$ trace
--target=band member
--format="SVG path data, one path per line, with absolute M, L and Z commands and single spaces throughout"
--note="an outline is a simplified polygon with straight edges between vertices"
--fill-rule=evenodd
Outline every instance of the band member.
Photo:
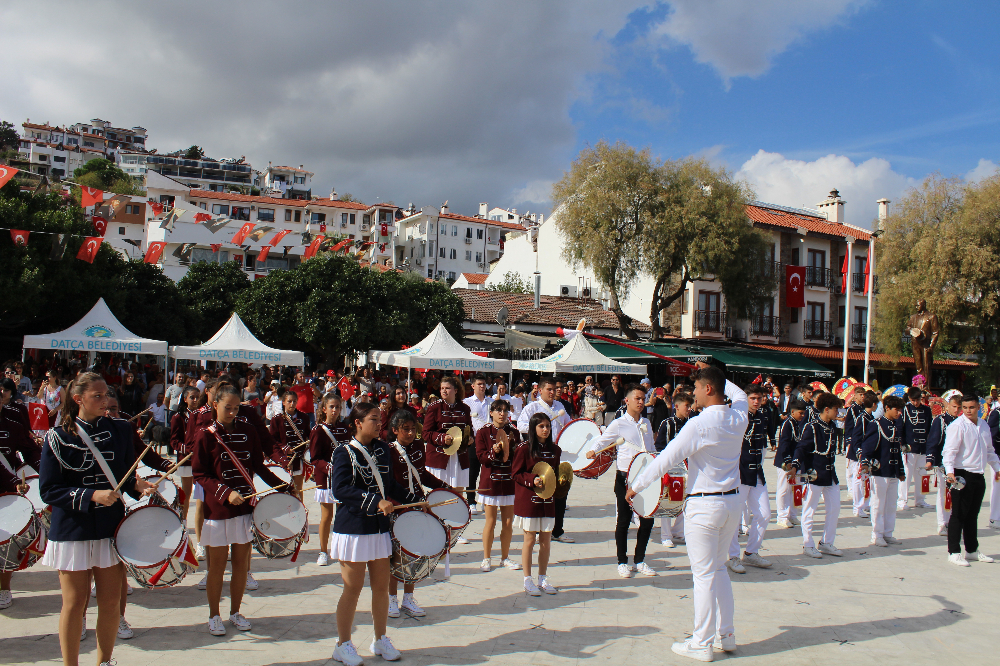
M 367 570 L 372 591 L 371 609 L 375 636 L 370 648 L 373 653 L 391 661 L 398 660 L 401 656 L 385 633 L 388 614 L 391 544 L 389 515 L 394 511 L 393 499 L 403 503 L 416 502 L 418 497 L 397 484 L 392 472 L 392 456 L 389 445 L 377 439 L 381 423 L 379 408 L 368 402 L 357 403 L 348 418 L 352 439 L 348 444 L 337 448 L 333 453 L 332 490 L 343 506 L 336 512 L 330 553 L 340 561 L 343 589 L 336 611 L 338 641 L 332 658 L 349 666 L 360 666 L 363 662 L 351 640 L 354 617 Z
M 783 421 L 778 433 L 778 442 L 773 461 L 774 466 L 783 471 L 791 462 L 806 424 L 806 414 L 807 406 L 802 400 L 795 400 L 790 403 L 787 418 Z M 800 524 L 797 515 L 797 511 L 794 504 L 794 491 L 795 485 L 788 475 L 779 471 L 777 478 L 776 506 L 778 515 L 777 525 L 790 529 Z
M 4 396 L 0 400 L 0 420 L 10 421 L 18 424 L 24 428 L 28 433 L 32 432 L 29 413 L 25 405 L 20 399 L 16 383 L 9 377 L 5 377 L 0 383 L 0 393 Z
M 470 415 L 472 423 L 473 436 L 478 433 L 480 429 L 490 423 L 489 407 L 494 399 L 487 395 L 487 378 L 481 374 L 476 374 L 471 383 L 473 394 L 462 401 L 470 407 Z M 477 513 L 477 503 L 475 490 L 478 482 L 480 469 L 480 461 L 477 455 L 473 454 L 470 458 L 470 483 L 467 497 L 472 513 Z
M 991 389 L 991 399 L 992 407 L 986 416 L 987 424 L 991 432 L 994 450 L 1000 457 L 1000 410 L 995 399 L 993 398 L 993 394 L 997 392 L 996 389 Z M 1000 530 L 1000 483 L 992 482 L 990 492 L 990 504 L 989 527 L 995 530 Z
M 862 420 L 862 449 L 860 457 L 862 472 L 870 477 L 872 534 L 871 545 L 882 547 L 901 542 L 893 536 L 896 517 L 898 485 L 905 477 L 900 448 L 902 441 L 902 428 L 898 421 L 903 408 L 903 400 L 897 396 L 887 396 L 882 404 L 884 414 L 869 424 Z
M 661 453 L 689 419 L 693 399 L 688 393 L 680 393 L 673 396 L 674 415 L 664 419 L 661 423 L 654 441 L 654 448 Z M 674 517 L 665 515 L 660 518 L 661 538 L 661 544 L 668 548 L 674 548 L 676 543 L 684 544 L 684 521 L 683 512 Z
M 18 422 L 0 419 L 0 493 L 17 493 L 23 495 L 28 492 L 28 484 L 16 473 L 19 467 L 26 465 L 37 471 L 40 466 L 41 450 L 32 439 L 30 433 Z M 11 583 L 13 571 L 2 571 L 0 575 L 0 609 L 11 607 L 13 601 Z M 6 386 L 1 389 L 6 400 L 13 392 Z M 43 507 L 35 507 L 36 512 Z
M 592 459 L 605 448 L 617 447 L 616 464 L 617 470 L 614 489 L 617 500 L 617 520 L 615 534 L 619 577 L 631 578 L 634 571 L 650 576 L 657 576 L 656 572 L 644 562 L 645 552 L 654 521 L 652 517 L 640 517 L 632 568 L 628 564 L 627 537 L 633 511 L 631 505 L 626 501 L 627 475 L 630 464 L 637 454 L 644 451 L 652 453 L 656 452 L 650 423 L 643 415 L 645 403 L 645 391 L 637 384 L 626 386 L 623 403 L 626 413 L 612 421 L 600 437 L 595 437 L 586 457 Z
M 422 501 L 426 498 L 423 486 L 431 489 L 444 488 L 444 483 L 428 472 L 425 466 L 425 442 L 417 436 L 417 421 L 415 415 L 408 410 L 397 410 L 390 423 L 390 430 L 394 438 L 390 444 L 393 461 L 393 474 L 397 484 Z M 389 586 L 389 605 L 388 616 L 394 618 L 399 617 L 401 608 L 411 616 L 420 617 L 427 615 L 414 598 L 415 583 L 404 583 L 404 593 L 402 607 L 398 601 L 398 580 L 394 577 L 390 577 Z
M 871 420 L 871 414 L 877 400 L 873 400 L 871 406 L 865 402 L 866 390 L 863 386 L 857 386 L 852 393 L 852 400 L 847 410 L 844 421 L 845 454 L 847 461 L 848 490 L 852 500 L 853 515 L 868 519 L 868 502 L 864 491 L 865 480 L 860 470 L 859 457 L 861 442 L 860 437 L 855 437 L 855 431 L 858 423 L 863 413 L 867 413 L 867 418 Z
M 350 438 L 347 421 L 340 418 L 342 411 L 342 399 L 336 392 L 331 391 L 323 395 L 317 417 L 317 424 L 311 432 L 309 441 L 310 463 L 314 466 L 313 479 L 316 483 L 315 500 L 321 506 L 321 513 L 318 529 L 320 544 L 320 553 L 317 560 L 318 566 L 327 566 L 332 563 L 329 553 L 330 532 L 334 514 L 334 504 L 336 500 L 331 489 L 332 454 L 337 447 L 348 442 Z
M 938 534 L 944 536 L 948 535 L 948 527 L 951 511 L 945 508 L 947 488 L 947 484 L 943 466 L 943 448 L 946 438 L 947 427 L 961 414 L 962 395 L 952 395 L 946 407 L 946 411 L 933 419 L 929 431 L 926 446 L 926 456 L 925 469 L 934 472 L 936 479 L 937 492 L 936 511 Z
M 382 422 L 380 432 L 380 438 L 382 441 L 391 442 L 393 435 L 390 426 L 391 419 L 397 410 L 402 409 L 407 410 L 416 415 L 417 411 L 415 407 L 407 403 L 407 391 L 405 387 L 401 386 L 396 386 L 391 393 L 388 409 L 382 411 Z
M 470 444 L 475 444 L 471 439 L 472 425 L 470 407 L 459 399 L 460 384 L 456 377 L 447 376 L 440 379 L 440 387 L 441 399 L 431 403 L 426 407 L 423 424 L 423 437 L 426 443 L 426 469 L 450 488 L 469 488 Z M 452 437 L 446 432 L 453 427 L 460 427 L 464 433 L 468 429 L 470 441 L 462 444 L 456 453 L 449 455 L 444 452 L 444 448 L 452 444 Z M 457 542 L 465 545 L 469 541 L 462 535 Z
M 231 554 L 232 574 L 230 582 L 230 623 L 240 631 L 250 631 L 251 623 L 239 612 L 247 581 L 251 542 L 252 504 L 244 498 L 255 493 L 253 475 L 257 475 L 272 488 L 284 486 L 283 482 L 267 468 L 255 429 L 247 423 L 237 419 L 240 405 L 240 391 L 232 384 L 221 384 L 215 392 L 212 405 L 216 420 L 196 434 L 192 464 L 195 481 L 204 489 L 205 520 L 202 535 L 203 543 L 208 549 L 208 568 L 207 593 L 209 605 L 209 633 L 218 636 L 226 635 L 226 630 L 219 611 L 227 559 Z
M 840 508 L 840 487 L 835 468 L 837 435 L 834 423 L 843 402 L 835 395 L 824 392 L 817 397 L 816 404 L 818 415 L 816 420 L 806 425 L 789 466 L 788 476 L 794 476 L 798 470 L 816 474 L 816 478 L 809 481 L 804 495 L 802 515 L 803 553 L 809 557 L 820 558 L 825 554 L 839 557 L 844 554 L 834 545 Z M 822 540 L 816 545 L 813 538 L 812 529 L 815 513 L 822 497 L 825 510 L 825 521 Z
M 491 423 L 481 428 L 476 435 L 476 454 L 481 464 L 480 487 L 476 500 L 484 506 L 485 518 L 483 529 L 483 560 L 479 569 L 485 572 L 491 571 L 491 553 L 498 512 L 501 518 L 501 559 L 500 566 L 515 570 L 521 569 L 521 565 L 508 558 L 513 531 L 515 487 L 511 473 L 513 455 L 520 440 L 519 432 L 508 421 L 509 406 L 505 399 L 497 399 L 490 404 Z
M 806 423 L 810 423 L 815 420 L 817 415 L 813 403 L 815 390 L 811 386 L 807 385 L 803 385 L 799 387 L 799 397 L 806 405 Z
M 530 596 L 540 596 L 542 592 L 553 595 L 559 591 L 548 580 L 547 571 L 550 554 L 551 531 L 555 523 L 555 505 L 552 498 L 544 499 L 537 494 L 536 489 L 544 487 L 544 481 L 532 471 L 537 463 L 546 462 L 554 471 L 558 469 L 561 451 L 552 438 L 552 423 L 546 414 L 537 411 L 529 420 L 527 437 L 515 449 L 511 472 L 515 485 L 514 520 L 512 526 L 523 530 L 522 563 L 524 571 L 524 589 Z M 536 539 L 539 545 L 538 564 L 539 577 L 537 586 L 531 576 L 533 550 Z
M 269 433 L 288 460 L 285 466 L 286 470 L 292 475 L 296 494 L 301 501 L 304 468 L 303 461 L 308 443 L 303 433 L 308 432 L 310 416 L 297 409 L 298 397 L 294 391 L 287 391 L 282 398 L 282 413 L 271 421 L 269 428 Z
M 925 502 L 921 485 L 922 474 L 926 458 L 926 441 L 930 424 L 934 417 L 930 407 L 921 402 L 922 392 L 919 387 L 910 387 L 907 392 L 908 401 L 904 406 L 902 417 L 903 423 L 903 441 L 910 449 L 903 457 L 906 479 L 901 485 L 900 492 L 897 501 L 897 510 L 906 510 L 908 501 L 910 483 L 914 486 L 915 508 L 930 508 L 930 505 Z
M 196 408 L 200 394 L 197 388 L 190 386 L 183 388 L 178 410 L 171 418 L 169 445 L 177 457 L 178 463 L 193 452 L 193 447 L 188 445 L 185 438 L 188 422 Z M 177 474 L 180 478 L 182 490 L 184 497 L 181 508 L 181 520 L 186 526 L 188 513 L 193 487 L 193 476 L 191 460 L 189 460 L 177 468 Z
M 986 422 L 978 417 L 979 399 L 974 395 L 964 395 L 962 399 L 962 415 L 958 417 L 948 426 L 942 457 L 949 484 L 951 484 L 952 512 L 948 527 L 948 561 L 959 566 L 969 566 L 969 559 L 993 563 L 993 558 L 980 552 L 977 531 L 978 516 L 985 493 L 985 471 L 992 467 L 994 482 L 1000 482 L 1000 461 L 993 447 L 992 435 Z M 965 484 L 956 488 L 956 480 L 961 477 Z M 961 547 L 964 539 L 966 553 L 963 558 Z
M 109 389 L 99 374 L 87 372 L 79 375 L 68 387 L 60 425 L 47 434 L 40 462 L 40 493 L 44 502 L 52 507 L 51 525 L 42 564 L 58 569 L 63 600 L 59 626 L 59 637 L 64 665 L 71 666 L 78 664 L 83 617 L 89 597 L 91 575 L 95 583 L 98 609 L 97 632 L 98 663 L 110 663 L 120 619 L 120 593 L 125 570 L 111 544 L 111 538 L 126 513 L 117 487 L 134 497 L 152 493 L 152 485 L 130 473 L 135 459 L 132 428 L 129 424 L 105 417 Z
M 718 638 L 724 651 L 736 650 L 734 627 L 734 600 L 726 562 L 728 546 L 739 527 L 741 508 L 738 492 L 739 466 L 743 438 L 748 422 L 748 402 L 742 390 L 727 380 L 719 369 L 697 361 L 698 370 L 693 374 L 695 403 L 702 411 L 690 420 L 664 450 L 633 482 L 626 495 L 626 500 L 655 482 L 659 483 L 666 472 L 686 460 L 688 465 L 688 493 L 685 508 L 685 539 L 693 577 L 694 630 L 690 639 L 671 645 L 674 653 L 703 661 L 711 661 L 713 657 L 713 642 Z M 726 407 L 726 397 L 732 402 Z
M 745 565 L 763 568 L 771 567 L 772 563 L 758 554 L 771 513 L 769 496 L 763 471 L 763 451 L 768 445 L 768 432 L 771 424 L 770 413 L 761 408 L 766 399 L 760 384 L 752 384 L 745 389 L 748 401 L 748 426 L 744 436 L 740 459 L 740 501 L 752 517 L 747 541 L 742 560 L 740 559 L 738 535 L 734 534 L 729 550 L 728 568 L 735 573 L 746 573 Z

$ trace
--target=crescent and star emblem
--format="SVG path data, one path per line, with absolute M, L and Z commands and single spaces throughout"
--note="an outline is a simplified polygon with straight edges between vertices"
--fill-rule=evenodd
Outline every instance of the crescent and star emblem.
M 793 292 L 797 292 L 798 288 L 799 287 L 792 284 L 796 281 L 801 282 L 801 277 L 799 273 L 795 272 L 790 274 L 789 279 L 789 286 L 791 286 Z
M 88 252 L 94 252 L 96 248 L 96 241 L 89 241 L 87 244 L 89 249 Z

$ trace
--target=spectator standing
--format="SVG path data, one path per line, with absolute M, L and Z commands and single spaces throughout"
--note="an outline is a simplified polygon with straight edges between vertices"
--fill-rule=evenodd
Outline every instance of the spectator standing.
M 604 422 L 609 424 L 616 418 L 616 414 L 621 406 L 625 396 L 625 391 L 618 375 L 613 375 L 610 382 L 603 390 L 604 414 Z
M 321 396 L 319 392 L 312 383 L 307 383 L 304 372 L 299 371 L 295 376 L 295 384 L 289 388 L 296 394 L 297 398 L 296 409 L 307 417 L 308 424 L 308 433 L 315 425 L 315 403 Z
M 165 403 L 167 406 L 167 422 L 170 423 L 174 414 L 180 412 L 184 390 L 187 386 L 187 375 L 182 372 L 177 371 L 173 379 L 173 383 L 166 389 L 165 396 Z

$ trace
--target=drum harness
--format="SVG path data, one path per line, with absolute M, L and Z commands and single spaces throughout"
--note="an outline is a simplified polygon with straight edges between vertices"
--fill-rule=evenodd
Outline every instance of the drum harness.
M 397 441 L 390 443 L 400 455 L 402 458 L 408 469 L 408 481 L 409 491 L 411 495 L 415 495 L 416 491 L 414 487 L 414 479 L 419 478 L 417 470 L 411 462 L 409 457 L 402 445 Z
M 252 490 L 254 489 L 253 479 L 245 468 L 230 448 L 225 443 L 223 439 L 218 432 L 214 423 L 206 428 L 207 431 L 211 432 L 219 443 L 230 457 L 239 472 Z M 254 497 L 249 500 L 252 507 L 257 505 L 257 497 Z

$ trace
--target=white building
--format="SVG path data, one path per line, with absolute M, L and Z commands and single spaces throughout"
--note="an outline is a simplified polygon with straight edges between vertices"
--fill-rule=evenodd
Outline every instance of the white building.
M 147 153 L 143 151 L 117 151 L 115 155 L 115 161 L 122 170 L 138 179 L 143 177 L 147 172 L 155 172 L 187 185 L 193 189 L 224 192 L 234 187 L 243 188 L 260 187 L 260 176 L 244 158 L 229 158 L 218 160 L 210 158 L 188 159 L 181 154 L 162 155 Z
M 282 166 L 273 166 L 269 161 L 267 169 L 263 173 L 263 179 L 262 194 L 276 198 L 311 199 L 312 179 L 315 173 L 304 170 L 304 164 L 297 168 Z
M 22 126 L 22 136 L 19 146 L 19 158 L 31 163 L 30 171 L 55 179 L 64 179 L 73 175 L 74 170 L 92 159 L 109 157 L 106 141 L 102 135 L 45 124 L 32 124 L 29 119 Z

